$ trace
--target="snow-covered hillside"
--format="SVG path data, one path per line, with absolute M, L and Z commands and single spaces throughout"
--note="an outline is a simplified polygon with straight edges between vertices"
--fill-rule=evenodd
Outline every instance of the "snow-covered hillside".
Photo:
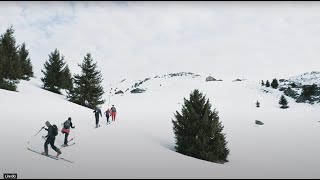
M 95 122 L 92 110 L 80 106 L 66 101 L 65 97 L 40 89 L 41 82 L 36 79 L 21 82 L 18 87 L 18 92 L 5 91 L 0 89 L 0 125 L 1 129 L 0 168 L 0 173 L 18 173 L 18 178 L 316 178 L 320 177 L 320 146 L 319 142 L 320 136 L 320 110 L 319 105 L 295 104 L 294 99 L 288 98 L 290 109 L 279 109 L 278 101 L 282 92 L 270 89 L 271 93 L 263 93 L 259 82 L 250 80 L 235 82 L 228 80 L 213 82 L 205 82 L 205 77 L 195 77 L 183 76 L 167 78 L 152 78 L 138 86 L 147 90 L 143 93 L 135 94 L 128 92 L 123 95 L 105 94 L 106 103 L 102 107 L 103 111 L 112 104 L 116 106 L 118 113 L 116 121 L 107 126 L 104 116 L 100 122 L 102 127 L 94 129 Z M 174 137 L 172 126 L 173 113 L 181 109 L 184 97 L 188 98 L 191 91 L 197 88 L 209 98 L 213 108 L 217 109 L 226 134 L 230 151 L 229 162 L 224 164 L 217 164 L 182 155 L 174 151 Z M 74 161 L 73 164 L 59 160 L 54 160 L 28 151 L 27 146 L 42 152 L 44 141 L 41 136 L 46 135 L 46 131 L 42 131 L 29 144 L 27 143 L 40 129 L 47 120 L 61 128 L 60 124 L 70 116 L 76 128 L 72 130 L 69 137 L 74 137 L 75 145 L 62 149 L 61 157 Z M 137 81 L 128 79 L 108 87 L 121 89 L 131 87 Z M 56 143 L 59 147 L 63 142 L 63 135 L 58 134 Z M 265 123 L 261 126 L 255 125 L 255 119 Z M 256 109 L 255 104 L 258 99 L 262 106 Z M 49 147 L 49 154 L 55 154 L 53 150 Z
M 289 97 L 294 98 L 297 103 L 308 103 L 312 104 L 316 103 L 320 103 L 320 72 L 314 71 L 310 72 L 304 73 L 300 75 L 293 76 L 287 79 L 279 79 L 279 85 L 278 90 L 283 92 L 284 94 L 285 95 Z M 268 91 L 268 89 L 273 89 L 270 87 L 268 88 L 262 88 L 264 92 Z M 307 96 L 303 93 L 303 92 L 304 87 L 306 92 L 309 92 Z
M 320 86 L 320 72 L 316 71 L 311 71 L 313 72 L 303 73 L 303 74 L 291 77 L 288 79 L 290 82 L 294 82 L 298 85 L 310 85 L 315 84 L 319 86 Z

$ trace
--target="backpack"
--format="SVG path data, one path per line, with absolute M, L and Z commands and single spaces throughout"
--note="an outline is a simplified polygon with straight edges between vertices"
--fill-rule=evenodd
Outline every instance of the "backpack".
M 108 116 L 109 116 L 110 112 L 109 108 L 108 110 L 105 111 L 105 115 Z
M 55 136 L 59 135 L 58 134 L 58 129 L 56 125 L 52 125 L 52 134 Z
M 69 129 L 70 127 L 70 121 L 68 120 L 64 122 L 64 127 L 65 129 Z

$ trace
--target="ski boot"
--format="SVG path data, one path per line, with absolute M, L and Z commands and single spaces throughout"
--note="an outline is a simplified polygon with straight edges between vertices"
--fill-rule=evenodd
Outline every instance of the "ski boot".
M 44 152 L 40 153 L 43 155 L 48 156 L 48 153 Z
M 57 157 L 61 154 L 63 153 L 60 151 L 58 152 L 57 153 L 56 157 Z

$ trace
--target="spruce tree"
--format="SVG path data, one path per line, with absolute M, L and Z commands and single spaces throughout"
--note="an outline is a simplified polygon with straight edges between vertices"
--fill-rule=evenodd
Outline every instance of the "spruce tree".
M 62 84 L 61 88 L 64 89 L 68 90 L 69 91 L 73 89 L 73 82 L 71 73 L 69 68 L 67 64 L 66 67 L 63 69 L 62 74 L 63 72 L 62 80 Z
M 261 85 L 264 86 L 265 85 L 263 80 L 262 79 Z
M 52 92 L 56 93 L 61 94 L 60 89 L 63 89 L 64 87 L 63 80 L 64 82 L 65 76 L 64 69 L 66 64 L 64 61 L 64 57 L 62 54 L 61 56 L 59 52 L 56 48 L 54 51 L 49 54 L 49 57 L 48 61 L 45 62 L 44 66 L 44 70 L 41 70 L 44 75 L 44 77 L 40 79 L 43 83 L 43 88 Z
M 95 108 L 99 105 L 103 104 L 106 101 L 101 96 L 105 93 L 101 84 L 103 79 L 102 78 L 101 72 L 97 69 L 97 62 L 93 64 L 93 60 L 90 53 L 87 53 L 82 63 L 77 65 L 81 67 L 81 74 L 78 74 L 74 75 L 74 88 L 69 92 L 68 97 L 70 101 L 86 107 L 94 109 Z
M 3 50 L 2 43 L 1 39 L 2 35 L 0 37 L 0 88 L 3 88 L 4 84 L 4 72 L 3 74 L 4 70 L 3 70 L 4 68 L 4 61 L 2 57 L 3 57 Z
M 317 87 L 317 85 L 315 84 L 311 85 L 303 85 L 301 95 L 306 99 L 310 99 L 312 95 L 314 95 L 316 91 Z
M 266 82 L 266 87 L 270 87 L 270 84 L 268 80 Z
M 271 85 L 272 88 L 277 89 L 279 85 L 277 79 L 273 79 Z
M 224 127 L 219 120 L 218 111 L 215 110 L 211 111 L 211 105 L 208 99 L 204 96 L 196 88 L 190 95 L 190 99 L 188 100 L 184 98 L 184 103 L 181 114 L 176 110 L 175 116 L 175 120 L 172 120 L 173 124 L 173 130 L 175 135 L 176 145 L 176 151 L 182 154 L 204 160 L 221 163 L 228 162 L 227 158 L 229 154 L 229 150 L 227 147 L 227 142 L 225 136 L 222 132 Z
M 294 82 L 290 84 L 292 88 L 296 88 L 297 86 Z
M 6 29 L 5 33 L 1 35 L 0 40 L 0 88 L 16 91 L 16 84 L 18 83 L 22 73 L 21 66 L 18 56 L 16 42 L 14 35 L 14 30 L 12 26 L 10 28 Z
M 29 56 L 29 52 L 26 48 L 26 47 L 25 43 L 23 43 L 20 48 L 18 52 L 18 55 L 22 70 L 21 77 L 21 79 L 28 80 L 30 80 L 31 77 L 34 77 L 33 69 L 30 58 L 27 56 Z
M 283 94 L 280 98 L 279 103 L 281 106 L 281 108 L 288 108 L 287 103 L 288 105 L 288 102 Z

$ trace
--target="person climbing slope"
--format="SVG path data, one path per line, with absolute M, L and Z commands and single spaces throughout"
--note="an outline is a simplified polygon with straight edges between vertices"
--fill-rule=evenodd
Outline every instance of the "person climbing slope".
M 57 157 L 62 153 L 54 144 L 55 140 L 55 136 L 59 135 L 58 134 L 58 129 L 56 125 L 51 125 L 49 121 L 46 121 L 45 125 L 49 128 L 45 128 L 48 132 L 47 136 L 45 136 L 46 140 L 44 145 L 44 149 L 45 151 L 40 154 L 42 154 L 48 156 L 48 144 L 50 144 L 53 150 L 54 149 L 57 153 Z
M 109 124 L 110 111 L 109 107 L 105 112 L 106 117 L 107 121 L 107 124 Z
M 100 109 L 98 108 L 97 108 L 92 112 L 95 113 L 96 124 L 96 128 L 98 128 L 99 122 L 99 113 L 102 118 L 102 114 Z
M 68 120 L 66 120 L 63 124 L 63 129 L 60 131 L 64 134 L 65 134 L 64 144 L 61 146 L 68 146 L 68 136 L 70 132 L 70 126 L 73 130 L 75 127 L 75 125 L 74 127 L 71 121 L 71 117 L 69 117 Z
M 116 109 L 113 104 L 111 108 L 111 113 L 112 121 L 115 121 L 116 114 L 117 112 L 116 113 Z

